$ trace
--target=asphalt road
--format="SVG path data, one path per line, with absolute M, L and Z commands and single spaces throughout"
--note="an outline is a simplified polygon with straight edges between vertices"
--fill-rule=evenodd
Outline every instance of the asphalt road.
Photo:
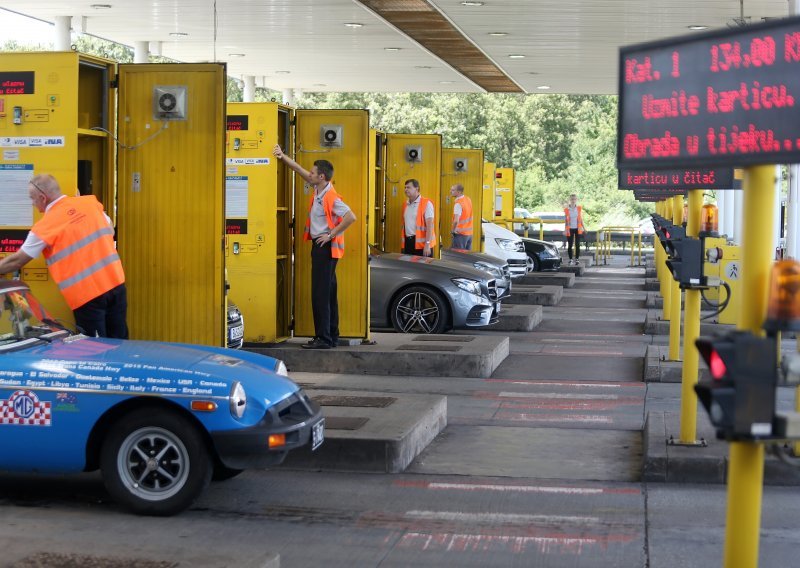
M 641 482 L 641 433 L 649 387 L 642 383 L 643 348 L 651 339 L 641 334 L 640 309 L 626 305 L 615 316 L 613 303 L 630 301 L 637 284 L 625 270 L 609 271 L 608 282 L 599 268 L 571 292 L 569 306 L 548 308 L 541 328 L 531 334 L 511 333 L 511 354 L 490 379 L 462 378 L 339 376 L 330 379 L 331 388 L 448 395 L 448 426 L 402 475 L 370 474 L 281 469 L 246 472 L 233 480 L 215 483 L 192 509 L 170 520 L 129 516 L 110 501 L 97 474 L 54 478 L 0 475 L 0 566 L 37 553 L 80 552 L 98 559 L 98 566 L 144 566 L 146 561 L 180 562 L 187 566 L 264 566 L 278 554 L 283 567 L 401 567 L 405 566 L 514 567 L 632 567 L 667 568 L 721 565 L 726 497 L 725 486 L 645 484 Z M 794 488 L 766 487 L 764 495 L 760 566 L 794 566 L 800 539 L 797 523 L 800 495 Z M 660 408 L 679 404 L 679 385 L 660 384 L 656 387 Z M 100 562 L 110 556 L 128 560 L 117 564 Z M 611 293 L 621 282 L 627 284 L 617 295 Z

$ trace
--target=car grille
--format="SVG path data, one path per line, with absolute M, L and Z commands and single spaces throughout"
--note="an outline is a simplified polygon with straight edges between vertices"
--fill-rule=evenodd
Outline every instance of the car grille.
M 491 301 L 497 301 L 499 295 L 498 290 L 497 283 L 495 279 L 490 279 L 492 280 L 488 280 L 487 285 L 488 296 Z
M 522 266 L 522 267 L 526 266 L 527 262 L 525 259 L 509 259 L 508 262 L 510 266 Z

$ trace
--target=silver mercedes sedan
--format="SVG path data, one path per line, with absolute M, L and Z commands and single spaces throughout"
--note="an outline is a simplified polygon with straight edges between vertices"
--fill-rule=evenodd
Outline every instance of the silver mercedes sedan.
M 424 257 L 383 252 L 371 246 L 370 253 L 370 308 L 371 326 L 375 328 L 393 327 L 396 331 L 404 333 L 443 333 L 449 330 L 486 326 L 497 322 L 500 306 L 497 282 L 489 273 L 464 264 Z

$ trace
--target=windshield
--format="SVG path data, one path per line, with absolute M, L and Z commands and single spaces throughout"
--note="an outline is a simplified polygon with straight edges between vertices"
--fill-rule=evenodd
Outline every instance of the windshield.
M 34 344 L 36 339 L 46 341 L 50 340 L 49 335 L 60 331 L 64 328 L 56 323 L 49 314 L 24 284 L 17 286 L 6 284 L 0 290 L 0 349 L 17 344 Z

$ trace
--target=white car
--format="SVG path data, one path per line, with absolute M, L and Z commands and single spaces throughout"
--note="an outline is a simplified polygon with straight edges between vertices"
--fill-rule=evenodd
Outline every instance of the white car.
M 529 271 L 527 255 L 521 238 L 513 232 L 494 223 L 482 219 L 482 228 L 484 243 L 484 253 L 504 260 L 508 263 L 512 279 L 522 277 Z

